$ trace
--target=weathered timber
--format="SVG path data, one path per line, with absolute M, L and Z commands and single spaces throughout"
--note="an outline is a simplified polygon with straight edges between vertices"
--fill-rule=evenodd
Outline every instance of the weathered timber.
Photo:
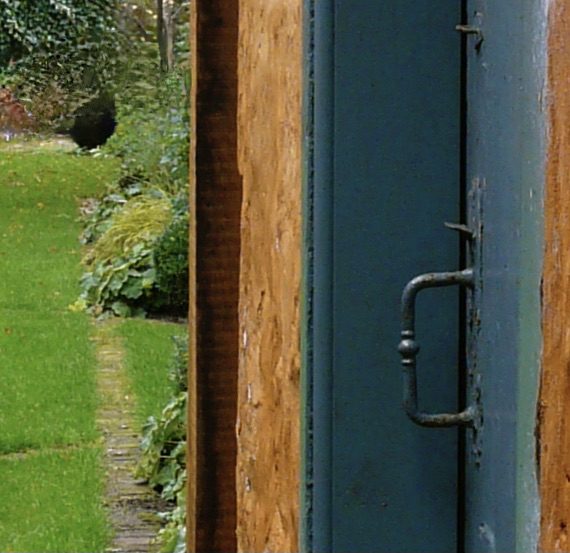
M 570 518 L 570 291 L 570 85 L 570 1 L 557 0 L 551 3 L 549 21 L 549 109 L 550 123 L 545 202 L 545 241 L 543 283 L 543 344 L 541 389 L 538 416 L 540 459 L 541 530 L 540 550 L 545 553 L 570 552 L 569 530 Z
M 191 174 L 190 198 L 191 212 L 190 263 L 190 360 L 188 425 L 189 429 L 188 550 L 192 553 L 232 553 L 236 548 L 236 500 L 235 481 L 236 447 L 235 428 L 237 404 L 238 306 L 240 239 L 241 177 L 238 172 L 236 155 L 237 143 L 236 115 L 237 97 L 237 32 L 238 0 L 199 0 L 192 4 L 192 64 L 193 68 Z
M 239 168 L 243 176 L 242 243 L 240 281 L 239 328 L 239 393 L 237 481 L 238 516 L 237 527 L 239 552 L 249 553 L 298 551 L 300 446 L 299 441 L 300 402 L 299 393 L 300 350 L 299 335 L 299 302 L 301 271 L 301 153 L 302 28 L 300 1 L 270 2 L 263 0 L 240 0 L 238 140 Z

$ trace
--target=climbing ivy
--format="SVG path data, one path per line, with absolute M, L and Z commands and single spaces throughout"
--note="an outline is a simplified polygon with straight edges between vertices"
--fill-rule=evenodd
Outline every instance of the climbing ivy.
M 117 7 L 117 0 L 0 0 L 0 43 L 1 61 L 3 65 L 17 61 L 26 55 L 33 55 L 39 51 L 46 53 L 58 54 L 64 57 L 80 47 L 88 57 L 93 55 L 95 51 L 115 29 L 115 11 Z
M 37 118 L 53 119 L 71 112 L 112 83 L 119 63 L 120 46 L 117 13 L 118 0 L 0 0 L 0 84 L 10 86 L 24 99 L 34 103 L 34 113 Z

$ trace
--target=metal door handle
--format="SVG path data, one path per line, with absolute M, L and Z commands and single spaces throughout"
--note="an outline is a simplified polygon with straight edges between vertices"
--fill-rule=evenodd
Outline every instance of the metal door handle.
M 474 275 L 472 267 L 461 271 L 433 273 L 424 274 L 416 277 L 409 282 L 404 289 L 401 301 L 401 321 L 402 325 L 401 338 L 398 349 L 402 357 L 404 380 L 404 396 L 403 403 L 406 413 L 410 419 L 418 425 L 430 427 L 468 426 L 472 424 L 475 418 L 476 410 L 473 405 L 458 413 L 446 413 L 430 414 L 418 410 L 416 357 L 420 349 L 419 345 L 415 338 L 415 301 L 417 295 L 422 289 L 458 285 L 472 288 L 474 284 Z

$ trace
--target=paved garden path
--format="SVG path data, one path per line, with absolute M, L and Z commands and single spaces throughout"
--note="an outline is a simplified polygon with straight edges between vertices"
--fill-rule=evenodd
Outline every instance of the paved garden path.
M 93 341 L 96 343 L 98 363 L 98 385 L 101 403 L 98 414 L 98 426 L 104 437 L 105 458 L 107 478 L 107 505 L 115 534 L 109 553 L 144 553 L 156 551 L 157 547 L 151 543 L 161 525 L 155 512 L 166 510 L 166 506 L 160 503 L 158 496 L 142 483 L 136 481 L 133 475 L 139 453 L 139 440 L 133 415 L 134 405 L 133 398 L 127 395 L 127 378 L 123 364 L 124 354 L 120 337 L 112 329 L 118 323 L 111 321 L 94 323 Z
M 2 365 L 0 427 L 0 552 L 103 553 L 149 553 L 159 549 L 153 542 L 161 525 L 155 512 L 172 509 L 160 501 L 159 495 L 133 477 L 139 454 L 141 405 L 128 395 L 135 385 L 124 361 L 123 339 L 117 327 L 125 321 L 95 322 L 86 315 L 68 309 L 78 295 L 80 249 L 77 240 L 80 230 L 77 213 L 80 200 L 98 195 L 117 174 L 117 163 L 93 156 L 73 155 L 74 145 L 62 137 L 41 140 L 0 142 L 0 257 L 2 272 L 0 287 L 0 360 Z

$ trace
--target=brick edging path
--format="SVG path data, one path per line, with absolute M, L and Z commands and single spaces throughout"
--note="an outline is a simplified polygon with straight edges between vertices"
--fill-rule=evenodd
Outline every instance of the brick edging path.
M 106 503 L 114 535 L 111 547 L 105 553 L 149 553 L 158 551 L 158 546 L 153 542 L 160 527 L 160 522 L 156 513 L 168 509 L 164 502 L 145 484 L 135 479 L 134 472 L 140 453 L 139 446 L 140 437 L 133 413 L 134 409 L 134 399 L 128 394 L 127 376 L 123 363 L 124 351 L 121 339 L 114 330 L 119 322 L 108 320 L 94 323 L 93 342 L 95 343 L 98 363 L 97 382 L 100 403 L 97 415 L 98 428 L 103 437 L 105 455 L 104 459 L 106 476 Z

